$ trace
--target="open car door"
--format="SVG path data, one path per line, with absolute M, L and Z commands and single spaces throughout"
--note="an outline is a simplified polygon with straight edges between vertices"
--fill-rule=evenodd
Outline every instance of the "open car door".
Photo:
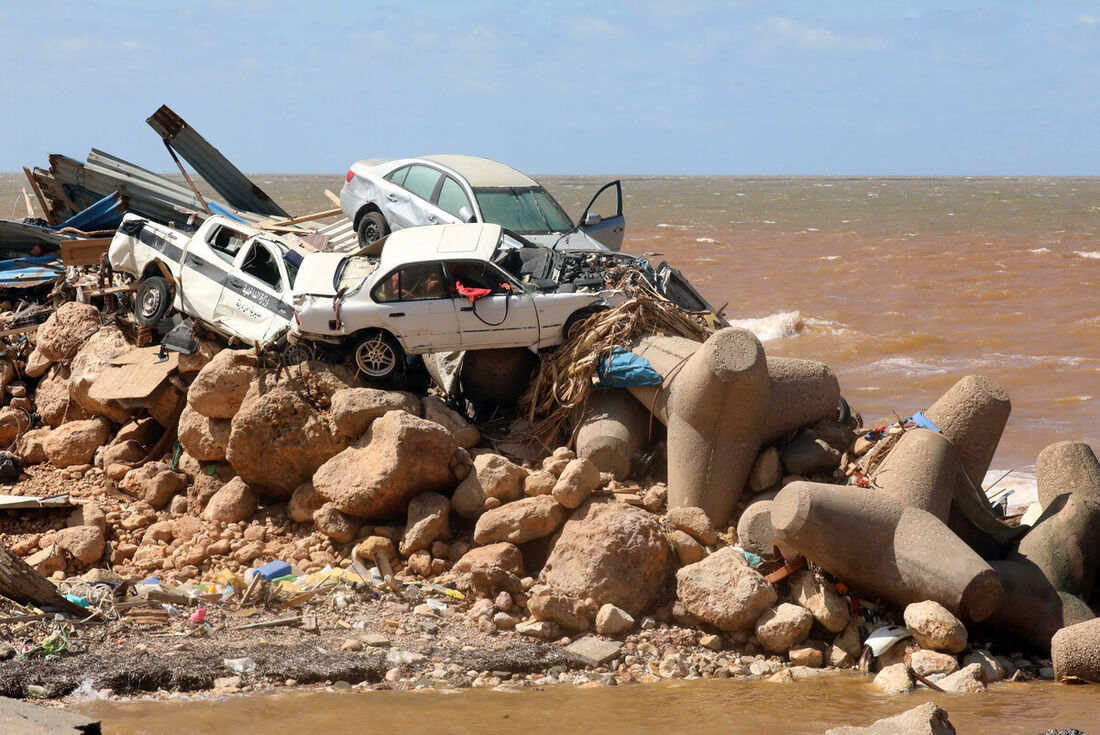
M 578 229 L 611 250 L 619 251 L 622 245 L 625 227 L 625 219 L 622 209 L 622 192 L 620 179 L 607 183 L 598 190 L 584 211 L 579 221 Z M 614 214 L 605 216 L 593 211 L 593 207 L 605 192 L 614 186 L 615 192 Z

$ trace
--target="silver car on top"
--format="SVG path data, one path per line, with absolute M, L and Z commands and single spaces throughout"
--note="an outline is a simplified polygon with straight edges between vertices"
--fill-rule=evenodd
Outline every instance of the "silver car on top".
M 531 177 L 505 164 L 486 158 L 458 155 L 434 155 L 415 158 L 361 160 L 354 163 L 348 171 L 340 196 L 341 209 L 354 223 L 361 246 L 367 247 L 393 231 L 414 226 L 460 223 L 494 223 L 533 243 L 561 250 L 620 250 L 625 227 L 620 180 L 612 181 L 599 189 L 576 225 L 547 190 Z M 605 217 L 591 209 L 605 191 L 615 194 L 614 212 Z

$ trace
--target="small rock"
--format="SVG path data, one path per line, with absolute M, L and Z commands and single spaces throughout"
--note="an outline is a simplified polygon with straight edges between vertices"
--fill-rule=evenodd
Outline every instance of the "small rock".
M 910 657 L 910 666 L 915 673 L 927 677 L 934 675 L 946 675 L 951 674 L 959 670 L 959 663 L 954 655 L 923 649 L 913 653 Z
M 593 636 L 585 636 L 565 647 L 564 652 L 568 655 L 590 666 L 601 666 L 619 657 L 622 650 L 622 644 L 616 641 L 609 641 Z
M 391 539 L 380 536 L 370 536 L 358 544 L 355 548 L 353 554 L 357 558 L 364 560 L 369 565 L 374 565 L 373 554 L 377 552 L 384 554 L 392 565 L 398 558 L 396 546 Z
M 837 593 L 834 586 L 806 569 L 792 574 L 788 581 L 791 591 L 791 597 L 801 606 L 808 610 L 817 622 L 830 632 L 838 633 L 844 630 L 848 623 L 850 615 L 850 609 L 847 601 Z
M 434 492 L 427 492 L 416 496 L 409 503 L 407 515 L 407 525 L 400 547 L 401 553 L 406 556 L 417 551 L 430 548 L 436 540 L 449 540 L 451 536 L 449 518 L 451 503 L 445 496 Z
M 518 544 L 552 535 L 563 523 L 568 516 L 569 511 L 552 497 L 543 495 L 515 501 L 487 511 L 478 518 L 474 533 L 474 539 L 477 544 L 481 545 L 503 542 Z
M 956 731 L 948 718 L 948 713 L 933 702 L 928 702 L 895 716 L 879 720 L 867 727 L 844 726 L 828 730 L 824 735 L 955 735 Z
M 317 493 L 312 484 L 307 482 L 299 486 L 292 494 L 287 504 L 287 514 L 291 521 L 298 523 L 312 522 L 314 513 L 324 505 L 326 501 L 321 495 Z
M 723 642 L 720 636 L 715 634 L 705 634 L 700 637 L 700 645 L 714 651 L 721 651 L 724 646 Z
M 688 534 L 705 546 L 714 546 L 717 542 L 717 533 L 710 519 L 702 509 L 697 507 L 684 506 L 672 509 L 667 513 L 667 520 L 672 527 Z
M 681 530 L 674 530 L 666 536 L 682 567 L 693 564 L 707 557 L 706 549 L 690 535 Z
M 387 636 L 376 633 L 366 633 L 361 638 L 362 642 L 367 646 L 372 647 L 389 647 L 391 644 L 391 639 Z
M 972 651 L 963 658 L 963 667 L 973 664 L 979 664 L 984 670 L 986 683 L 993 683 L 998 682 L 1004 679 L 1006 675 L 1005 669 L 1001 664 L 988 650 L 982 649 L 977 649 Z
M 557 624 L 549 621 L 533 620 L 519 622 L 515 627 L 516 632 L 521 634 L 539 638 L 546 640 L 555 639 L 561 636 L 561 629 Z
M 477 446 L 481 438 L 479 430 L 468 422 L 463 416 L 448 407 L 438 398 L 434 396 L 426 396 L 421 399 L 422 414 L 425 419 L 436 423 L 442 426 L 452 433 L 458 446 L 469 449 Z
M 360 520 L 339 510 L 334 503 L 325 503 L 313 514 L 313 519 L 316 530 L 338 543 L 347 543 L 354 539 L 362 525 Z
M 914 682 L 906 665 L 899 663 L 886 667 L 875 676 L 874 683 L 880 690 L 887 694 L 908 694 L 914 690 Z
M 579 458 L 570 461 L 562 471 L 552 491 L 554 498 L 562 505 L 571 509 L 579 507 L 601 484 L 600 470 L 589 459 Z
M 603 635 L 614 636 L 632 628 L 636 622 L 629 613 L 614 605 L 609 603 L 602 605 L 596 615 L 595 624 L 597 633 Z
M 824 656 L 823 647 L 809 645 L 791 648 L 788 652 L 788 658 L 793 665 L 814 668 L 820 668 L 824 662 Z
M 232 523 L 244 520 L 256 512 L 258 500 L 256 495 L 241 478 L 235 477 L 219 489 L 210 499 L 202 513 L 203 519 L 228 523 Z
M 925 601 L 908 605 L 904 611 L 904 620 L 907 627 L 917 642 L 922 648 L 955 654 L 962 652 L 966 647 L 968 638 L 967 631 L 963 623 L 943 606 L 935 601 Z
M 491 453 L 485 453 L 473 458 L 473 470 L 456 488 L 451 500 L 454 511 L 468 520 L 477 520 L 487 509 L 486 500 L 495 499 L 501 503 L 507 503 L 518 500 L 523 497 L 523 484 L 528 472 L 525 468 L 512 462 L 503 456 Z
M 939 687 L 947 692 L 966 693 L 976 693 L 986 691 L 985 671 L 980 663 L 972 663 L 936 682 Z
M 774 589 L 756 570 L 751 567 L 739 551 L 726 546 L 698 563 L 683 567 L 676 573 L 676 592 L 679 599 L 690 612 L 701 620 L 722 630 L 734 631 L 749 629 L 767 608 L 776 602 L 777 595 Z M 803 610 L 811 622 L 813 617 Z M 779 650 L 786 651 L 789 645 Z
M 757 621 L 755 628 L 756 635 L 765 649 L 773 653 L 784 653 L 797 643 L 805 640 L 813 623 L 813 616 L 805 609 L 797 605 L 782 603 L 777 607 L 766 610 Z
M 545 470 L 540 470 L 529 473 L 524 479 L 523 484 L 524 494 L 530 497 L 542 495 L 548 495 L 552 493 L 557 482 L 557 476 L 552 473 Z
M 583 631 L 589 629 L 589 622 L 586 616 L 586 607 L 582 600 L 561 595 L 548 595 L 534 596 L 529 598 L 527 608 L 536 619 L 557 623 L 564 630 L 575 632 Z

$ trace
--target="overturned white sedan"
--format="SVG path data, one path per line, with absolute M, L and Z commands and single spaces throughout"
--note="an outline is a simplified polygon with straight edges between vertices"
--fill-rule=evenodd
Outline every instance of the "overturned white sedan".
M 389 235 L 384 241 L 380 258 L 324 253 L 311 254 L 303 260 L 294 285 L 295 320 L 290 338 L 336 346 L 352 356 L 355 367 L 367 378 L 384 379 L 403 367 L 405 355 L 447 351 L 521 347 L 537 350 L 561 344 L 574 324 L 603 308 L 619 303 L 624 293 L 607 288 L 602 276 L 582 282 L 575 277 L 584 269 L 554 267 L 556 252 L 544 247 L 514 248 L 502 244 L 502 227 L 490 224 L 454 224 L 408 228 Z

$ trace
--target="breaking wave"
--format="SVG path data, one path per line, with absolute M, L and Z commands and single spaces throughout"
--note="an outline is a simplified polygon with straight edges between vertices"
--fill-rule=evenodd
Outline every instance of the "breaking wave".
M 1037 484 L 1033 466 L 1013 471 L 1005 477 L 1006 469 L 990 469 L 983 478 L 982 487 L 986 489 L 988 495 L 995 495 L 1001 491 L 1010 490 L 1007 509 L 1010 515 L 1022 512 L 1032 503 L 1037 501 Z
M 716 239 L 708 237 L 697 237 L 694 242 L 703 243 L 715 243 L 719 242 Z
M 1100 259 L 1100 251 L 1075 251 L 1075 254 L 1083 258 L 1092 259 Z
M 1033 254 L 1043 254 L 1051 252 L 1049 248 L 1043 247 L 1039 247 L 1041 248 L 1030 249 L 1026 252 Z
M 750 330 L 763 342 L 781 338 L 798 336 L 805 329 L 806 323 L 799 311 L 790 311 L 786 312 L 780 312 L 763 317 L 751 319 L 730 320 L 731 326 L 739 327 Z

